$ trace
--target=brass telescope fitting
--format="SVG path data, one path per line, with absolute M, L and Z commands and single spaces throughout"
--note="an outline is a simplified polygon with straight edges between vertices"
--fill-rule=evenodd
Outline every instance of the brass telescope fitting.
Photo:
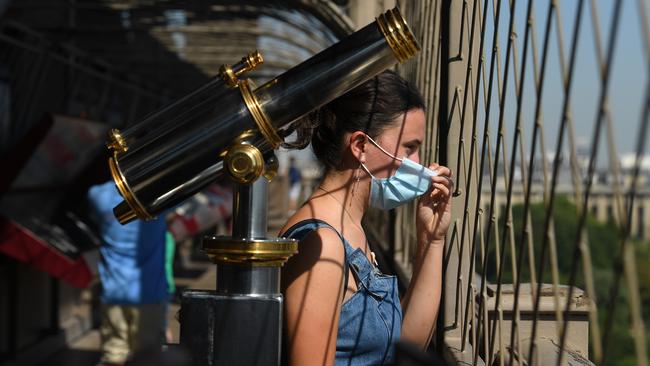
M 287 260 L 298 251 L 298 242 L 293 239 L 281 238 L 259 239 L 240 239 L 228 237 L 211 237 L 203 239 L 203 250 L 214 263 L 241 265 L 264 266 L 281 267 Z
M 253 182 L 262 175 L 264 168 L 264 160 L 261 152 L 254 146 L 247 143 L 238 143 L 231 147 L 228 151 L 224 159 L 224 164 L 231 178 L 236 182 L 242 184 L 249 184 Z
M 278 172 L 279 168 L 279 161 L 273 154 L 269 160 L 268 158 L 265 164 L 265 169 L 263 175 L 268 181 L 272 181 L 274 179 Z
M 145 220 L 152 220 L 155 216 L 150 215 L 129 188 L 120 170 L 116 158 L 118 153 L 114 151 L 114 157 L 110 158 L 108 162 L 111 175 L 120 194 L 123 197 L 125 201 L 120 204 L 113 209 L 115 215 L 120 224 L 125 224 L 137 218 Z
M 397 8 L 389 10 L 375 19 L 389 46 L 392 50 L 400 63 L 404 62 L 416 54 L 420 51 L 420 47 L 404 18 L 402 16 Z
M 228 86 L 233 88 L 238 86 L 239 82 L 238 77 L 244 73 L 252 70 L 264 62 L 262 55 L 258 50 L 255 51 L 250 53 L 246 56 L 241 59 L 241 61 L 233 66 L 227 64 L 221 65 L 219 72 L 221 76 Z
M 238 85 L 244 101 L 256 124 L 260 132 L 271 146 L 274 149 L 278 149 L 283 141 L 272 124 L 270 119 L 263 109 L 253 91 L 250 80 L 241 80 Z
M 108 136 L 109 141 L 107 142 L 107 146 L 109 149 L 119 153 L 125 153 L 128 149 L 126 143 L 119 130 L 117 129 L 110 129 Z

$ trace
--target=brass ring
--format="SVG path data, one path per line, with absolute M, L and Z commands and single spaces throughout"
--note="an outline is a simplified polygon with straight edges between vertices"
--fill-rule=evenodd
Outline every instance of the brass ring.
M 255 122 L 259 130 L 272 147 L 275 149 L 279 148 L 283 141 L 272 125 L 270 120 L 259 103 L 250 86 L 249 80 L 241 80 L 239 84 L 239 88 L 245 103 Z
M 213 262 L 244 265 L 265 266 L 282 266 L 288 258 L 298 252 L 298 242 L 293 239 L 278 238 L 266 239 L 241 239 L 226 237 L 212 237 L 203 239 L 203 249 Z
M 150 220 L 154 219 L 154 216 L 150 215 L 132 192 L 125 179 L 117 163 L 116 156 L 109 158 L 109 168 L 113 179 L 120 194 L 135 213 L 138 218 L 145 220 Z
M 115 151 L 119 153 L 125 153 L 128 149 L 125 141 L 121 133 L 118 129 L 111 129 L 108 134 L 109 136 L 109 140 L 107 144 L 108 148 Z
M 400 13 L 397 7 L 390 10 L 376 18 L 376 21 L 380 30 L 384 36 L 389 46 L 400 63 L 404 62 L 420 51 L 420 47 L 414 35 L 409 28 L 407 23 Z
M 238 81 L 237 77 L 235 73 L 230 65 L 225 64 L 220 67 L 220 68 L 219 72 L 222 78 L 227 85 L 232 88 L 237 87 Z

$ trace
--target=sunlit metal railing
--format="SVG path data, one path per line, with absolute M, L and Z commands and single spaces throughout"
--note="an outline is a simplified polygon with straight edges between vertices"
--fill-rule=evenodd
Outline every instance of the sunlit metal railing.
M 647 267 L 647 216 L 642 213 L 650 208 L 647 167 L 643 168 L 650 103 L 650 36 L 647 1 L 466 0 L 399 2 L 410 23 L 418 31 L 423 50 L 419 60 L 403 65 L 399 72 L 420 88 L 427 102 L 428 134 L 423 157 L 449 165 L 457 176 L 452 225 L 445 254 L 445 287 L 439 338 L 449 360 L 474 364 L 555 364 L 576 363 L 614 364 L 624 361 L 647 365 L 647 323 L 643 318 L 642 280 L 638 276 L 637 260 Z M 396 211 L 393 259 L 408 277 L 414 252 L 413 207 Z M 605 204 L 611 223 L 598 223 L 595 213 Z M 612 355 L 624 344 L 633 344 L 625 361 Z M 632 163 L 621 168 L 621 153 L 633 154 Z M 616 249 L 603 261 L 602 246 Z M 574 219 L 557 221 L 568 211 Z
M 145 82 L 114 68 L 104 61 L 91 56 L 69 43 L 58 43 L 49 39 L 44 35 L 19 22 L 3 19 L 0 23 L 0 67 L 4 68 L 10 76 L 5 82 L 9 89 L 5 97 L 10 99 L 10 118 L 0 121 L 0 151 L 7 149 L 17 143 L 42 117 L 43 113 L 57 113 L 84 117 L 98 121 L 105 121 L 117 126 L 164 104 L 172 96 L 169 91 L 155 89 L 154 84 Z

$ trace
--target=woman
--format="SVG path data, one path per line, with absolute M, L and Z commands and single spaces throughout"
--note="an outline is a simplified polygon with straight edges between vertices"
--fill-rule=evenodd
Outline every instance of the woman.
M 440 299 L 443 246 L 450 219 L 451 171 L 447 168 L 433 163 L 428 169 L 419 165 L 419 149 L 425 134 L 424 103 L 419 93 L 396 74 L 388 70 L 328 104 L 312 116 L 318 122 L 312 137 L 312 145 L 317 158 L 325 167 L 325 174 L 320 184 L 309 199 L 289 220 L 281 232 L 281 236 L 292 237 L 300 241 L 298 254 L 289 259 L 283 270 L 282 284 L 285 301 L 285 361 L 292 365 L 368 365 L 387 364 L 393 361 L 393 344 L 399 338 L 417 343 L 424 348 L 428 345 L 435 325 Z M 413 275 L 408 291 L 399 302 L 395 277 L 383 275 L 376 267 L 361 221 L 368 207 L 390 209 L 411 200 L 422 194 L 418 204 L 416 225 L 418 242 Z

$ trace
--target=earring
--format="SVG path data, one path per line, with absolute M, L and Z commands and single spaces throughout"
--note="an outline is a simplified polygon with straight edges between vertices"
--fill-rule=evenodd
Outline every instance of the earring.
M 359 167 L 355 170 L 354 177 L 354 182 L 352 186 L 351 192 L 351 196 L 354 197 L 356 189 L 357 186 L 360 180 L 359 171 L 360 164 Z M 351 204 L 351 201 L 350 202 Z

